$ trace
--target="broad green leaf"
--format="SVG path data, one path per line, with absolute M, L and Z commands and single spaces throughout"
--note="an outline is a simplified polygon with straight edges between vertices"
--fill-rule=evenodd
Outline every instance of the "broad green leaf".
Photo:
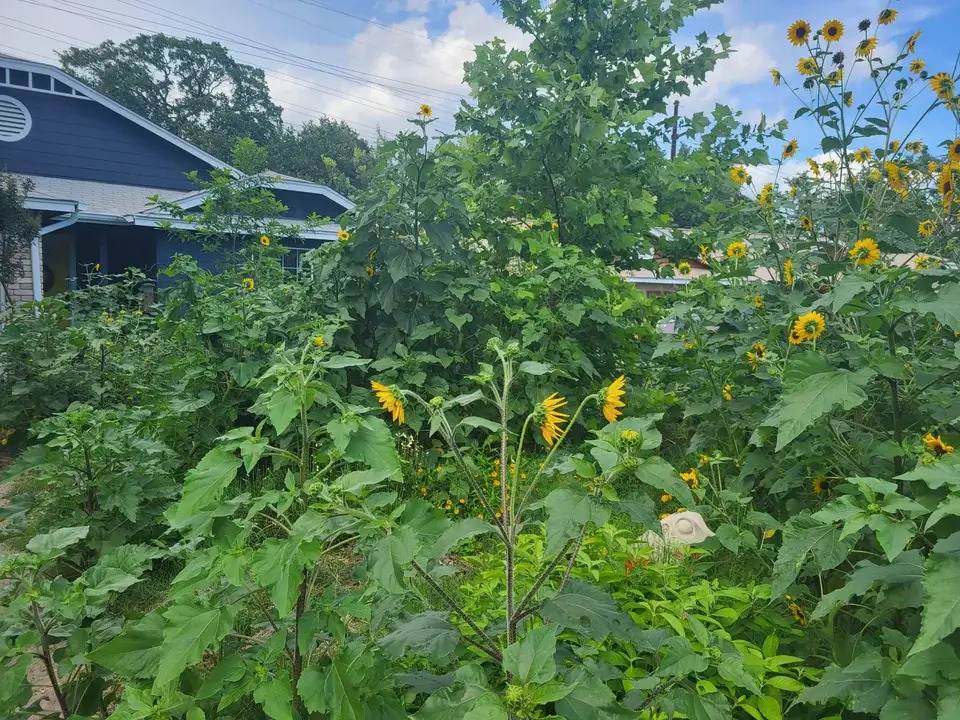
M 395 474 L 393 471 L 385 467 L 372 469 L 352 471 L 344 475 L 337 480 L 336 484 L 345 492 L 352 495 L 357 495 L 366 488 L 377 485 L 388 479 Z
M 931 300 L 905 299 L 898 302 L 897 306 L 902 310 L 916 312 L 923 314 L 930 313 L 942 324 L 954 331 L 960 331 L 960 283 L 952 283 L 938 289 L 936 297 Z
M 864 388 L 876 374 L 872 369 L 864 368 L 855 372 L 844 370 L 835 370 L 810 376 L 801 381 L 794 387 L 787 389 L 763 423 L 767 426 L 778 427 L 778 433 L 775 451 L 779 451 L 822 417 L 835 409 L 850 410 L 862 404 L 867 398 Z
M 292 706 L 293 695 L 290 674 L 285 670 L 281 670 L 273 678 L 257 683 L 253 693 L 253 699 L 262 707 L 265 714 L 271 720 L 294 720 Z
M 660 457 L 652 457 L 642 461 L 634 471 L 635 477 L 642 482 L 659 491 L 672 495 L 684 506 L 689 507 L 695 505 L 696 501 L 688 486 L 681 480 L 676 470 L 668 463 Z
M 301 543 L 292 537 L 284 540 L 273 539 L 266 541 L 256 552 L 250 567 L 257 584 L 268 590 L 271 598 L 280 616 L 285 616 L 291 611 L 295 604 L 306 561 L 300 551 Z
M 950 454 L 933 463 L 927 464 L 920 463 L 912 470 L 897 477 L 896 479 L 907 481 L 921 481 L 932 489 L 938 489 L 945 486 L 956 491 L 960 491 L 960 459 Z
M 877 713 L 892 695 L 892 689 L 885 671 L 890 661 L 885 661 L 876 650 L 871 649 L 858 654 L 848 666 L 842 667 L 832 665 L 827 668 L 817 685 L 804 690 L 799 697 L 802 702 L 820 704 L 835 702 L 846 702 L 849 709 L 856 712 Z
M 917 720 L 921 718 L 932 718 L 934 709 L 930 702 L 920 697 L 912 698 L 894 698 L 887 702 L 879 713 L 879 720 Z
M 359 697 L 360 693 L 357 685 L 351 681 L 350 673 L 340 660 L 335 658 L 330 664 L 324 667 L 311 667 L 304 671 L 297 685 L 298 692 L 309 712 L 326 712 L 331 720 L 363 720 L 366 716 Z
M 528 360 L 520 363 L 519 368 L 520 371 L 531 375 L 538 376 L 550 373 L 553 369 L 551 364 Z
M 474 517 L 470 517 L 455 523 L 440 536 L 429 550 L 429 558 L 436 559 L 445 556 L 462 541 L 482 534 L 497 532 L 497 528 L 488 522 Z
M 200 510 L 218 502 L 226 488 L 232 483 L 241 464 L 241 459 L 235 454 L 215 446 L 201 460 L 196 467 L 190 470 L 185 477 L 182 497 L 178 503 L 165 514 L 172 528 L 181 529 L 189 525 L 193 515 Z
M 543 684 L 553 679 L 557 672 L 555 657 L 556 649 L 557 627 L 546 625 L 527 631 L 519 641 L 508 646 L 503 652 L 503 669 L 517 678 L 523 684 Z
M 410 650 L 416 654 L 429 657 L 439 662 L 451 654 L 456 648 L 461 636 L 459 630 L 450 622 L 447 612 L 431 611 L 417 615 L 396 627 L 393 631 L 379 641 L 387 656 L 398 658 Z
M 404 592 L 403 580 L 406 567 L 416 555 L 418 544 L 412 530 L 406 526 L 401 526 L 391 534 L 380 539 L 373 549 L 370 555 L 370 575 L 386 592 L 399 594 Z
M 620 611 L 612 597 L 602 590 L 596 587 L 577 580 L 571 580 L 563 591 L 545 602 L 540 613 L 544 620 L 578 631 L 597 641 L 601 641 L 616 630 L 632 625 L 628 618 Z
M 561 551 L 567 542 L 579 537 L 582 529 L 590 522 L 600 527 L 609 519 L 609 512 L 593 500 L 590 496 L 562 488 L 556 488 L 541 503 L 548 515 L 546 522 L 546 542 L 545 555 L 551 558 Z
M 163 614 L 168 622 L 165 628 L 153 685 L 154 693 L 161 693 L 167 686 L 176 681 L 185 669 L 200 662 L 205 651 L 229 632 L 233 622 L 235 610 L 230 605 L 219 608 L 205 610 L 190 606 L 174 606 Z
M 340 369 L 350 367 L 366 366 L 372 360 L 361 358 L 354 354 L 346 353 L 332 356 L 318 363 L 319 366 L 328 369 Z
M 848 576 L 847 581 L 843 586 L 823 596 L 811 615 L 811 619 L 820 619 L 837 607 L 848 602 L 855 596 L 863 595 L 878 583 L 888 586 L 919 582 L 923 575 L 923 560 L 919 550 L 911 550 L 898 556 L 895 562 L 887 565 L 878 565 L 868 560 L 861 561 Z
M 435 693 L 428 698 L 414 717 L 418 720 L 493 720 L 507 720 L 507 713 L 501 702 L 498 694 L 489 688 L 483 669 L 475 665 L 467 665 L 459 668 L 454 675 L 454 684 Z
M 749 673 L 744 668 L 743 658 L 737 653 L 724 653 L 717 665 L 717 670 L 720 676 L 726 680 L 748 690 L 756 695 L 760 695 L 761 691 L 756 679 Z
M 49 533 L 36 535 L 29 540 L 26 545 L 26 549 L 49 560 L 63 555 L 66 549 L 87 537 L 89 530 L 89 526 L 76 526 L 59 528 Z
M 265 408 L 270 421 L 278 435 L 284 433 L 292 420 L 300 413 L 300 398 L 292 392 L 282 387 L 275 389 L 265 404 Z
M 136 622 L 128 622 L 121 633 L 105 644 L 88 653 L 88 659 L 114 672 L 125 679 L 145 678 L 151 676 L 158 662 L 163 641 L 164 621 L 158 613 L 149 613 Z
M 911 655 L 928 649 L 960 627 L 960 560 L 960 556 L 952 555 L 942 555 L 934 553 L 927 559 L 925 576 L 923 582 L 927 599 L 923 612 L 922 623 L 918 637 L 910 651 Z
M 831 524 L 823 524 L 805 515 L 797 515 L 784 526 L 782 533 L 782 541 L 773 570 L 771 593 L 775 596 L 783 595 L 799 574 L 809 559 L 814 561 L 815 569 L 819 571 L 833 568 L 845 559 L 853 545 L 853 538 L 841 540 L 841 529 Z
M 839 280 L 827 294 L 821 297 L 813 303 L 812 307 L 829 307 L 832 313 L 836 313 L 862 292 L 870 289 L 875 285 L 875 281 L 865 280 L 854 275 L 846 275 Z

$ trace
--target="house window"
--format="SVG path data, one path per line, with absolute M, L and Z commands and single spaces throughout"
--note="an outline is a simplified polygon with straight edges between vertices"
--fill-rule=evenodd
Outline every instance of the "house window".
M 29 111 L 20 101 L 10 96 L 0 95 L 0 142 L 14 142 L 24 139 L 29 133 L 32 125 L 32 121 Z
M 282 256 L 283 268 L 288 271 L 295 272 L 299 272 L 301 268 L 304 256 L 312 249 L 301 247 L 287 248 L 287 252 Z
M 9 68 L 9 84 L 14 86 L 29 87 L 29 73 L 26 71 Z
M 31 79 L 32 87 L 36 89 L 50 91 L 52 86 L 52 79 L 49 75 L 38 73 L 31 73 Z

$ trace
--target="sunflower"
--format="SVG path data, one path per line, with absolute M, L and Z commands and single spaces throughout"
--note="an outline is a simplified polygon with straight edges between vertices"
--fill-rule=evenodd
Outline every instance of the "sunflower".
M 543 437 L 548 446 L 552 446 L 556 440 L 563 435 L 563 426 L 569 418 L 568 414 L 561 412 L 562 408 L 567 404 L 567 400 L 555 392 L 541 402 L 538 409 L 542 417 L 540 428 Z
M 894 153 L 898 152 L 901 146 L 901 141 L 894 139 L 889 142 L 888 146 L 890 153 Z
M 419 106 L 418 115 L 424 118 L 430 118 L 433 114 L 432 107 L 428 104 L 424 103 Z
M 852 246 L 848 252 L 848 256 L 858 266 L 864 267 L 869 266 L 877 262 L 880 258 L 880 250 L 875 240 L 869 237 L 860 239 Z
M 853 152 L 852 156 L 854 160 L 859 163 L 866 163 L 871 161 L 873 157 L 873 152 L 868 148 L 863 147 L 858 149 Z
M 702 467 L 703 466 L 710 464 L 712 459 L 711 456 L 705 453 L 699 453 L 698 458 L 698 465 Z
M 663 493 L 660 497 L 660 501 L 662 504 L 666 504 L 672 501 L 673 500 L 673 496 L 667 493 Z
M 804 57 L 799 60 L 796 66 L 799 73 L 806 76 L 811 76 L 816 74 L 818 70 L 817 64 L 814 58 L 810 57 Z
M 732 401 L 734 397 L 733 393 L 734 385 L 728 383 L 723 386 L 722 391 L 722 396 L 725 401 Z
M 811 27 L 807 21 L 803 20 L 797 20 L 789 26 L 787 34 L 788 40 L 795 46 L 802 46 L 808 39 L 811 32 Z
M 787 159 L 795 155 L 798 149 L 798 143 L 796 139 L 791 139 L 784 147 L 782 153 L 782 158 Z
M 347 242 L 351 236 L 349 232 L 344 229 L 340 229 L 337 234 L 338 240 L 342 242 Z
M 740 259 L 746 257 L 748 251 L 747 244 L 741 240 L 736 240 L 729 243 L 726 248 L 726 256 L 729 258 L 735 258 Z
M 761 208 L 768 209 L 773 206 L 773 201 L 774 187 L 772 183 L 766 183 L 761 189 L 757 196 L 757 201 Z
M 861 58 L 867 58 L 871 56 L 876 49 L 878 44 L 877 38 L 872 36 L 861 40 L 857 45 L 855 52 L 856 57 Z
M 917 40 L 918 40 L 922 33 L 922 31 L 916 31 L 909 37 L 905 45 L 905 50 L 909 53 L 915 52 Z
M 762 536 L 763 540 L 769 540 L 774 537 L 776 533 L 776 529 L 767 529 L 763 531 Z
M 700 484 L 699 478 L 699 474 L 696 468 L 692 467 L 687 470 L 687 471 L 679 473 L 680 478 L 692 488 L 695 489 L 699 488 Z M 701 459 L 706 457 L 706 462 L 700 462 L 701 465 L 709 463 L 710 459 L 709 456 L 701 455 Z
M 905 180 L 903 169 L 893 162 L 887 161 L 884 164 L 888 185 L 903 198 L 908 194 L 908 189 Z
M 554 221 L 552 222 L 551 223 L 551 230 L 555 232 L 555 231 L 559 230 L 560 226 L 558 222 Z
M 937 183 L 937 188 L 942 197 L 944 208 L 948 208 L 952 202 L 954 194 L 954 187 L 951 168 L 949 166 L 945 166 L 938 176 Z
M 815 495 L 819 495 L 823 493 L 826 488 L 827 484 L 826 478 L 822 476 L 819 476 L 814 478 L 811 482 L 811 492 Z
M 798 317 L 795 321 L 791 333 L 791 337 L 795 331 L 799 333 L 803 341 L 814 341 L 825 331 L 826 325 L 825 318 L 818 312 L 814 311 L 810 311 Z
M 907 151 L 913 154 L 918 155 L 923 154 L 926 149 L 925 144 L 921 141 L 912 141 L 906 144 Z
M 841 39 L 844 33 L 844 25 L 838 20 L 834 19 L 824 23 L 821 29 L 821 34 L 830 42 L 835 42 Z
M 925 61 L 921 59 L 915 59 L 909 63 L 909 72 L 913 74 L 918 75 L 925 69 L 926 65 Z
M 938 163 L 934 161 L 929 161 L 927 164 L 927 169 L 928 173 L 932 174 L 936 174 L 941 169 Z
M 952 100 L 955 92 L 955 84 L 954 80 L 950 74 L 945 72 L 941 72 L 927 78 L 931 88 L 938 98 L 944 101 Z
M 790 331 L 788 336 L 788 340 L 791 345 L 799 345 L 805 340 L 801 331 L 794 327 Z
M 746 359 L 753 370 L 756 370 L 762 362 L 765 356 L 765 345 L 761 342 L 756 342 L 752 347 L 752 349 L 746 353 Z
M 259 243 L 265 247 L 269 247 L 271 243 L 271 239 L 268 235 L 264 234 L 259 237 Z
M 794 284 L 794 265 L 791 258 L 787 258 L 784 260 L 783 267 L 782 278 L 785 284 L 790 287 Z
M 957 138 L 950 142 L 947 149 L 947 153 L 949 161 L 955 163 L 960 162 L 960 138 Z
M 894 9 L 888 8 L 881 11 L 878 17 L 878 25 L 888 25 L 893 23 L 896 19 L 898 11 Z
M 799 223 L 802 230 L 806 231 L 810 231 L 813 227 L 812 220 L 808 216 L 804 215 L 799 217 Z
M 918 225 L 918 234 L 922 237 L 929 237 L 936 231 L 936 225 L 933 220 L 927 219 L 922 221 Z
M 782 76 L 778 69 L 772 67 L 769 72 L 771 76 L 772 81 L 775 86 L 779 86 L 781 82 Z
M 931 433 L 928 432 L 922 439 L 924 444 L 928 450 L 939 457 L 944 455 L 953 453 L 955 448 L 952 446 L 945 443 L 940 436 L 935 436 Z
M 389 387 L 377 381 L 371 381 L 371 386 L 376 395 L 379 403 L 384 410 L 390 413 L 392 420 L 398 424 L 403 424 L 405 420 L 405 414 L 403 401 L 401 393 L 394 388 Z
M 843 80 L 843 72 L 842 68 L 839 68 L 829 73 L 825 79 L 826 83 L 831 86 L 836 86 L 841 84 Z
M 751 180 L 750 176 L 744 167 L 740 166 L 734 166 L 729 171 L 729 178 L 738 186 L 742 186 Z
M 757 310 L 763 310 L 765 302 L 763 297 L 759 294 L 755 294 L 752 299 L 752 303 Z
M 851 107 L 854 101 L 853 99 L 853 95 L 852 91 L 848 91 L 843 93 L 843 101 L 846 107 Z
M 937 268 L 941 266 L 940 260 L 926 255 L 918 255 L 914 261 L 914 268 L 919 271 L 927 270 L 933 268 Z
M 705 244 L 698 244 L 698 254 L 701 261 L 705 263 L 709 262 L 711 252 L 711 248 Z
M 621 375 L 613 381 L 600 394 L 603 415 L 608 422 L 615 422 L 622 413 L 621 409 L 625 404 L 622 399 L 625 394 L 625 376 Z
M 808 158 L 806 161 L 808 165 L 810 171 L 813 176 L 818 177 L 820 176 L 820 167 L 816 160 L 812 158 Z
M 678 263 L 676 267 L 678 273 L 684 276 L 689 275 L 691 271 L 691 267 L 689 261 L 683 260 Z
M 832 160 L 827 160 L 822 163 L 822 167 L 825 172 L 830 175 L 836 174 L 838 170 L 838 165 L 836 161 Z
M 250 277 L 247 277 L 242 280 L 242 288 L 246 291 L 253 291 L 255 288 L 255 283 L 254 279 Z
M 318 348 L 324 348 L 327 344 L 325 337 L 321 334 L 312 337 L 312 344 Z

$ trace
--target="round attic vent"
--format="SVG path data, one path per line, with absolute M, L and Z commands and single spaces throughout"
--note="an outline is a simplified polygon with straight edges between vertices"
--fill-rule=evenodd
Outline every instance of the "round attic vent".
M 31 129 L 32 121 L 29 111 L 20 101 L 10 96 L 0 95 L 0 141 L 9 142 L 15 142 L 21 140 L 27 136 Z

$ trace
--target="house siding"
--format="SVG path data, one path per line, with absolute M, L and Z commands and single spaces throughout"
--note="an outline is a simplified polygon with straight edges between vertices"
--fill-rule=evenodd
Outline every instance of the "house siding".
M 345 211 L 344 207 L 328 197 L 322 195 L 297 192 L 278 189 L 271 190 L 276 198 L 289 209 L 283 216 L 292 219 L 305 219 L 312 214 L 331 219 L 336 219 Z
M 206 165 L 199 159 L 93 101 L 3 86 L 0 93 L 17 99 L 26 106 L 32 117 L 32 128 L 24 139 L 14 142 L 0 142 L 0 169 L 25 174 L 80 179 L 157 188 L 190 190 L 194 187 L 184 175 L 191 170 L 207 170 Z

